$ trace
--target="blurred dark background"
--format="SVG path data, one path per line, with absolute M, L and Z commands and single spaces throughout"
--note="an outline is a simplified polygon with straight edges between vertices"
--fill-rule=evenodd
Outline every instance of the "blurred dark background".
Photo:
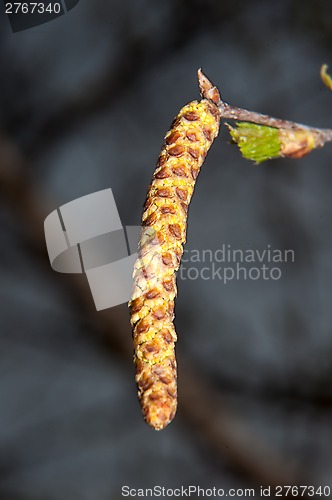
M 223 126 L 200 174 L 190 211 L 187 250 L 217 249 L 227 244 L 237 249 L 294 249 L 295 262 L 283 264 L 281 280 L 234 280 L 226 285 L 218 280 L 179 280 L 179 296 L 176 302 L 176 324 L 178 333 L 179 407 L 175 421 L 163 432 L 152 431 L 143 420 L 137 399 L 131 353 L 131 335 L 126 304 L 97 314 L 84 278 L 54 273 L 49 266 L 43 233 L 43 220 L 54 208 L 86 194 L 112 187 L 123 225 L 139 225 L 142 206 L 163 138 L 178 110 L 187 102 L 199 97 L 195 72 L 200 66 L 219 88 L 224 99 L 235 105 L 316 126 L 332 127 L 332 97 L 318 78 L 321 63 L 332 63 L 332 3 L 328 0 L 231 1 L 201 0 L 80 1 L 74 9 L 52 22 L 14 34 L 0 4 L 0 297 L 0 500 L 101 500 L 121 498 L 121 485 L 143 488 L 159 485 L 171 488 L 194 485 L 204 488 L 254 488 L 259 499 L 259 486 L 298 484 L 332 486 L 332 276 L 331 145 L 300 160 L 277 160 L 256 166 L 241 158 Z

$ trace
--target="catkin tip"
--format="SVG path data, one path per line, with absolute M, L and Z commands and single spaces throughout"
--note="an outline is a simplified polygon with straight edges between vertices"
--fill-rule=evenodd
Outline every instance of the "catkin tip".
M 176 401 L 172 401 L 171 406 L 168 401 L 164 401 L 161 405 L 153 405 L 146 407 L 145 416 L 144 414 L 145 419 L 149 426 L 158 431 L 162 430 L 170 424 L 174 418 L 176 411 Z

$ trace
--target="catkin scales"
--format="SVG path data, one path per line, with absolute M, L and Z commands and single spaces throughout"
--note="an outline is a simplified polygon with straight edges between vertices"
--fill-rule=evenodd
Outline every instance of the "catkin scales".
M 200 168 L 211 145 L 219 130 L 219 114 L 216 100 L 216 90 L 214 87 L 214 99 L 204 99 L 192 102 L 183 107 L 173 122 L 171 130 L 166 134 L 164 144 L 147 195 L 142 218 L 142 232 L 139 244 L 138 258 L 135 264 L 133 294 L 129 303 L 134 342 L 136 373 L 138 392 L 144 416 L 148 424 L 158 430 L 163 429 L 174 417 L 177 405 L 177 384 L 175 346 L 177 338 L 173 322 L 174 316 L 174 300 L 177 292 L 175 274 L 179 267 L 186 236 L 187 212 Z

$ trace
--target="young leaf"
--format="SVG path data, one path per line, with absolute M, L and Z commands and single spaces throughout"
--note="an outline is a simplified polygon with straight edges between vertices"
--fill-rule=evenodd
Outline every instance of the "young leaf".
M 246 122 L 238 122 L 234 128 L 227 123 L 233 142 L 237 144 L 244 158 L 252 160 L 258 163 L 281 156 L 281 143 L 279 135 L 279 131 L 277 128 Z
M 315 132 L 307 128 L 296 128 L 292 129 L 284 128 L 278 128 L 246 122 L 238 122 L 235 127 L 228 126 L 233 142 L 237 144 L 244 158 L 260 163 L 267 160 L 279 157 L 297 158 L 301 158 L 321 144 L 317 143 Z
M 328 66 L 327 64 L 323 64 L 321 68 L 320 75 L 323 82 L 327 87 L 330 90 L 332 90 L 332 78 L 327 72 Z

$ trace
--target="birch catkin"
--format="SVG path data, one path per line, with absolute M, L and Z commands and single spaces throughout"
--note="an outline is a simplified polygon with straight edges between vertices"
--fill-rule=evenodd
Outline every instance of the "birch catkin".
M 165 135 L 165 140 L 151 184 L 149 188 L 142 218 L 142 231 L 139 247 L 138 259 L 135 264 L 133 294 L 129 303 L 134 342 L 136 371 L 136 380 L 143 413 L 148 424 L 158 430 L 163 429 L 174 417 L 177 405 L 177 384 L 175 346 L 177 338 L 173 322 L 174 316 L 174 299 L 177 293 L 175 275 L 179 267 L 186 236 L 187 211 L 193 193 L 195 182 L 201 166 L 210 147 L 219 130 L 219 114 L 217 106 L 220 100 L 218 91 L 199 70 L 199 82 L 204 99 L 191 102 L 181 109 L 174 121 L 171 130 Z

